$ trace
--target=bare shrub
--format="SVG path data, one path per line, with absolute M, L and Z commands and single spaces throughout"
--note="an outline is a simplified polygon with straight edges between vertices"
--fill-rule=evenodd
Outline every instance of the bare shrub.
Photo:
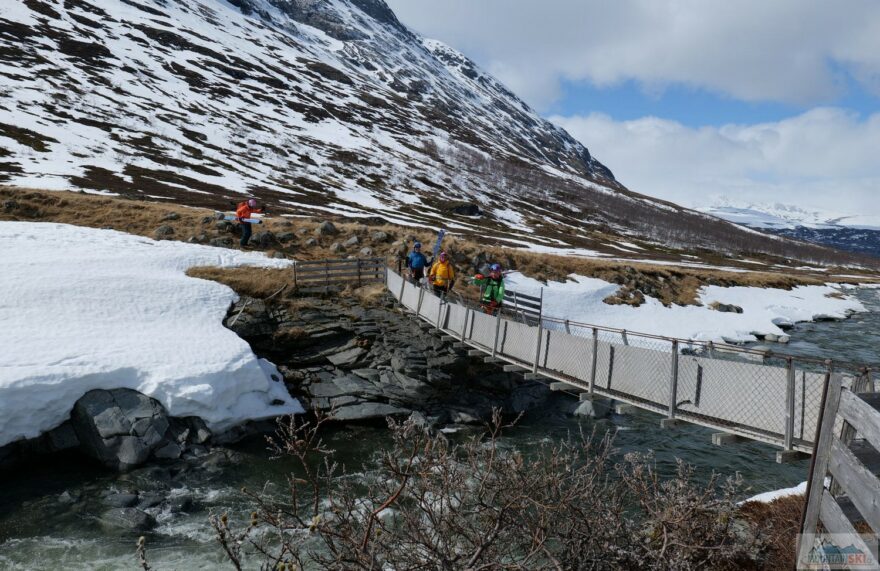
M 289 496 L 282 502 L 246 490 L 255 507 L 249 521 L 237 532 L 225 516 L 210 519 L 224 552 L 236 568 L 242 568 L 245 551 L 258 559 L 264 569 L 366 569 L 521 570 L 758 568 L 762 551 L 757 539 L 735 517 L 735 497 L 741 482 L 731 478 L 722 484 L 714 477 L 706 484 L 695 483 L 693 470 L 680 462 L 675 476 L 663 481 L 649 457 L 630 454 L 617 462 L 611 437 L 589 435 L 544 445 L 527 455 L 498 441 L 504 426 L 497 411 L 487 433 L 456 444 L 428 433 L 412 419 L 402 423 L 388 421 L 394 443 L 356 477 L 350 477 L 319 438 L 323 417 L 309 423 L 290 418 L 279 425 L 278 436 L 269 440 L 276 454 L 296 458 L 299 469 L 288 478 Z

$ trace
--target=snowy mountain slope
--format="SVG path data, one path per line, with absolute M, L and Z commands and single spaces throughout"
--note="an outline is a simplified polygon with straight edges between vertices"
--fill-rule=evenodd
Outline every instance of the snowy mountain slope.
M 244 194 L 258 195 L 276 212 L 372 217 L 410 224 L 441 226 L 508 245 L 533 244 L 547 248 L 583 248 L 608 252 L 621 234 L 654 245 L 734 252 L 747 248 L 785 256 L 778 244 L 681 207 L 630 192 L 574 138 L 537 115 L 514 95 L 456 50 L 408 31 L 381 0 L 5 0 L 0 7 L 0 183 L 43 188 L 83 189 L 221 208 Z M 798 254 L 803 258 L 828 259 L 834 255 L 815 249 Z
M 744 206 L 735 206 L 725 201 L 716 206 L 697 209 L 703 212 L 734 223 L 786 237 L 829 246 L 843 250 L 871 255 L 880 257 L 880 220 L 876 216 L 831 214 L 805 210 L 795 206 L 782 204 L 751 204 Z

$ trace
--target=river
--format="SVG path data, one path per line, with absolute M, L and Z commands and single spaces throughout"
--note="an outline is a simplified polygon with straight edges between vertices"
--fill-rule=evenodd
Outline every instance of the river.
M 228 511 L 243 522 L 249 507 L 239 492 L 240 488 L 259 489 L 271 481 L 268 491 L 281 493 L 279 485 L 293 466 L 288 460 L 271 460 L 263 438 L 252 438 L 233 447 L 239 461 L 227 465 L 196 469 L 172 477 L 148 469 L 120 477 L 69 458 L 60 457 L 5 477 L 0 483 L 0 569 L 136 569 L 134 554 L 136 536 L 110 536 L 98 525 L 97 516 L 108 507 L 101 500 L 108 491 L 143 490 L 153 485 L 171 486 L 173 496 L 186 499 L 181 512 L 155 512 L 159 527 L 146 536 L 150 561 L 154 569 L 214 569 L 224 561 L 208 523 L 208 513 Z M 707 479 L 713 471 L 727 476 L 739 472 L 751 488 L 745 495 L 791 486 L 806 479 L 808 460 L 782 466 L 774 461 L 774 448 L 754 442 L 722 448 L 711 445 L 709 429 L 689 425 L 673 430 L 659 430 L 659 416 L 643 412 L 596 421 L 571 417 L 552 405 L 527 414 L 504 438 L 508 444 L 527 450 L 548 439 L 559 439 L 583 429 L 613 432 L 619 451 L 653 451 L 661 473 L 671 474 L 678 456 L 696 467 L 699 478 Z M 800 355 L 824 357 L 854 362 L 880 363 L 880 289 L 860 289 L 857 295 L 870 311 L 845 321 L 801 324 L 791 331 L 791 344 L 781 349 Z M 387 433 L 381 428 L 358 426 L 328 430 L 325 441 L 349 467 L 358 467 L 387 442 Z

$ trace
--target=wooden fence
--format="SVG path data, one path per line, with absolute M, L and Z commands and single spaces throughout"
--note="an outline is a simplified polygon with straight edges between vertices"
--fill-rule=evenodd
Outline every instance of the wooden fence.
M 855 568 L 878 569 L 876 540 L 880 527 L 880 480 L 877 475 L 880 467 L 880 393 L 859 393 L 870 385 L 858 384 L 851 389 L 846 386 L 839 375 L 833 375 L 827 389 L 807 491 L 807 501 L 798 548 L 798 568 Z M 873 537 L 874 541 L 866 542 L 864 537 Z M 839 566 L 841 558 L 849 560 Z M 870 533 L 864 526 L 870 527 Z
M 328 291 L 332 288 L 352 284 L 359 286 L 373 282 L 385 282 L 386 265 L 383 258 L 375 258 L 353 259 L 333 259 L 314 261 L 298 261 L 294 264 L 293 273 L 294 288 L 298 291 L 312 291 L 321 290 Z

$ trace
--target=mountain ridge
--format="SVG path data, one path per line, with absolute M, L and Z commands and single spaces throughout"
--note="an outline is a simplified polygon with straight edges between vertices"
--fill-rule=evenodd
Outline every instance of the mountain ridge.
M 842 263 L 853 261 L 827 250 L 761 237 L 693 211 L 630 191 L 577 140 L 539 115 L 460 52 L 408 30 L 382 0 L 66 0 L 10 0 L 0 12 L 0 184 L 90 191 L 219 208 L 244 195 L 255 195 L 281 214 L 384 218 L 392 222 L 438 227 L 517 247 L 578 248 L 601 255 L 640 254 L 672 255 L 679 250 L 754 252 Z

